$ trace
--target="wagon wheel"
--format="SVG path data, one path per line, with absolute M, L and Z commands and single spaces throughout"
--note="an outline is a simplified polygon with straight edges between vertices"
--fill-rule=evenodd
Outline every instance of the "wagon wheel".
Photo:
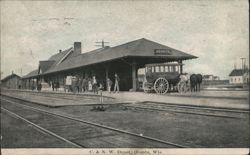
M 185 81 L 180 81 L 177 86 L 179 94 L 180 93 L 182 93 L 187 91 L 187 85 Z
M 159 78 L 155 81 L 154 86 L 154 90 L 155 90 L 157 94 L 163 94 L 167 93 L 167 92 L 169 88 L 169 82 L 164 78 Z
M 177 89 L 180 94 L 181 92 L 181 86 L 182 88 L 181 84 L 182 86 L 182 81 L 179 81 L 177 85 Z

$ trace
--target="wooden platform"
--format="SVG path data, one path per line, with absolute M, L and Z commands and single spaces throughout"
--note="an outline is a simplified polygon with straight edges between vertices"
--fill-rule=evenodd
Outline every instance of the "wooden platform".
M 101 95 L 96 95 L 84 94 L 78 95 L 63 93 L 40 92 L 21 91 L 13 90 L 3 90 L 1 93 L 1 94 L 13 97 L 24 100 L 25 101 L 29 101 L 38 104 L 51 107 L 70 106 L 84 105 L 88 105 L 105 104 L 103 105 L 109 104 L 113 104 L 115 103 L 114 98 L 108 97 L 103 96 L 103 103 L 100 102 Z

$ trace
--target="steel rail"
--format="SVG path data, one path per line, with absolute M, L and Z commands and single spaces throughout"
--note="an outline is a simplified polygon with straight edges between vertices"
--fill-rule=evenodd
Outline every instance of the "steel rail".
M 141 109 L 155 111 L 163 111 L 170 112 L 181 113 L 186 114 L 201 115 L 206 116 L 219 117 L 228 118 L 241 119 L 241 117 L 229 116 L 225 115 L 213 114 L 206 113 L 190 112 L 182 110 L 164 109 L 157 108 L 147 107 L 143 107 L 132 105 L 123 105 L 126 107 L 138 109 Z M 203 109 L 198 109 L 201 110 Z
M 214 111 L 227 112 L 242 113 L 249 113 L 249 111 L 247 110 L 240 110 L 228 109 L 216 108 L 210 107 L 194 106 L 189 105 L 185 106 L 171 105 L 165 105 L 168 107 L 184 108 L 188 109 L 192 109 L 207 110 Z
M 82 148 L 85 147 L 81 145 L 73 142 L 62 137 L 42 127 L 32 122 L 17 114 L 8 110 L 5 108 L 1 107 L 1 110 L 3 110 L 7 112 L 11 115 L 19 119 L 20 119 L 25 122 L 29 124 L 30 124 L 36 128 L 41 131 L 41 133 L 45 134 L 45 133 L 57 138 L 58 139 L 63 141 L 74 146 L 78 148 Z
M 171 107 L 183 108 L 192 109 L 198 109 L 205 110 L 218 111 L 227 112 L 244 113 L 249 113 L 250 111 L 246 109 L 245 110 L 241 109 L 231 108 L 215 107 L 202 106 L 196 105 L 186 105 L 182 104 L 166 103 L 160 102 L 148 101 L 144 101 L 138 104 L 140 104 L 144 103 L 144 105 L 150 105 L 147 103 L 154 103 L 155 105 L 157 104 L 162 106 Z
M 86 124 L 87 124 L 101 128 L 102 128 L 114 131 L 121 133 L 138 137 L 140 137 L 140 138 L 152 141 L 157 142 L 164 144 L 170 145 L 181 148 L 188 148 L 188 147 L 183 145 L 177 144 L 170 142 L 155 138 L 138 134 L 123 130 L 108 126 L 99 124 L 84 120 L 76 118 L 73 117 L 68 115 L 59 113 L 55 113 L 49 112 L 39 108 L 35 108 L 30 106 L 25 105 L 15 102 L 5 99 L 1 98 L 1 99 L 6 101 L 7 102 L 18 105 L 18 106 L 25 107 L 32 110 L 48 114 L 54 116 L 56 116 L 79 122 Z M 24 102 L 28 102 L 29 104 L 29 101 L 22 101 Z M 13 97 L 7 96 L 10 98 L 12 98 Z M 14 99 L 19 100 L 15 98 L 14 98 Z

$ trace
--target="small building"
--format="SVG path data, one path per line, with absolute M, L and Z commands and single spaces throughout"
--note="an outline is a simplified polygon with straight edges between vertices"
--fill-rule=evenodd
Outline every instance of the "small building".
M 215 76 L 211 75 L 203 75 L 203 80 L 206 80 L 204 81 L 209 80 L 213 80 L 213 77 Z
M 21 77 L 14 73 L 10 74 L 12 75 L 9 75 L 3 79 L 1 81 L 1 86 L 2 88 L 15 89 L 21 89 Z
M 213 80 L 220 80 L 220 77 L 219 76 L 215 76 L 214 75 Z
M 239 84 L 248 83 L 249 81 L 249 72 L 248 70 L 238 69 L 234 69 L 229 75 L 229 83 L 232 84 Z
M 220 80 L 220 77 L 219 76 L 215 76 L 211 74 L 212 75 L 203 75 L 203 81 L 207 81 Z

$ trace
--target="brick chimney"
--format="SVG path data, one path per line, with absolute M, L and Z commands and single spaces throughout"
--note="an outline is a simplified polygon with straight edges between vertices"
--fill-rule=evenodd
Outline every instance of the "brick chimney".
M 74 52 L 80 54 L 81 54 L 81 42 L 74 42 Z

